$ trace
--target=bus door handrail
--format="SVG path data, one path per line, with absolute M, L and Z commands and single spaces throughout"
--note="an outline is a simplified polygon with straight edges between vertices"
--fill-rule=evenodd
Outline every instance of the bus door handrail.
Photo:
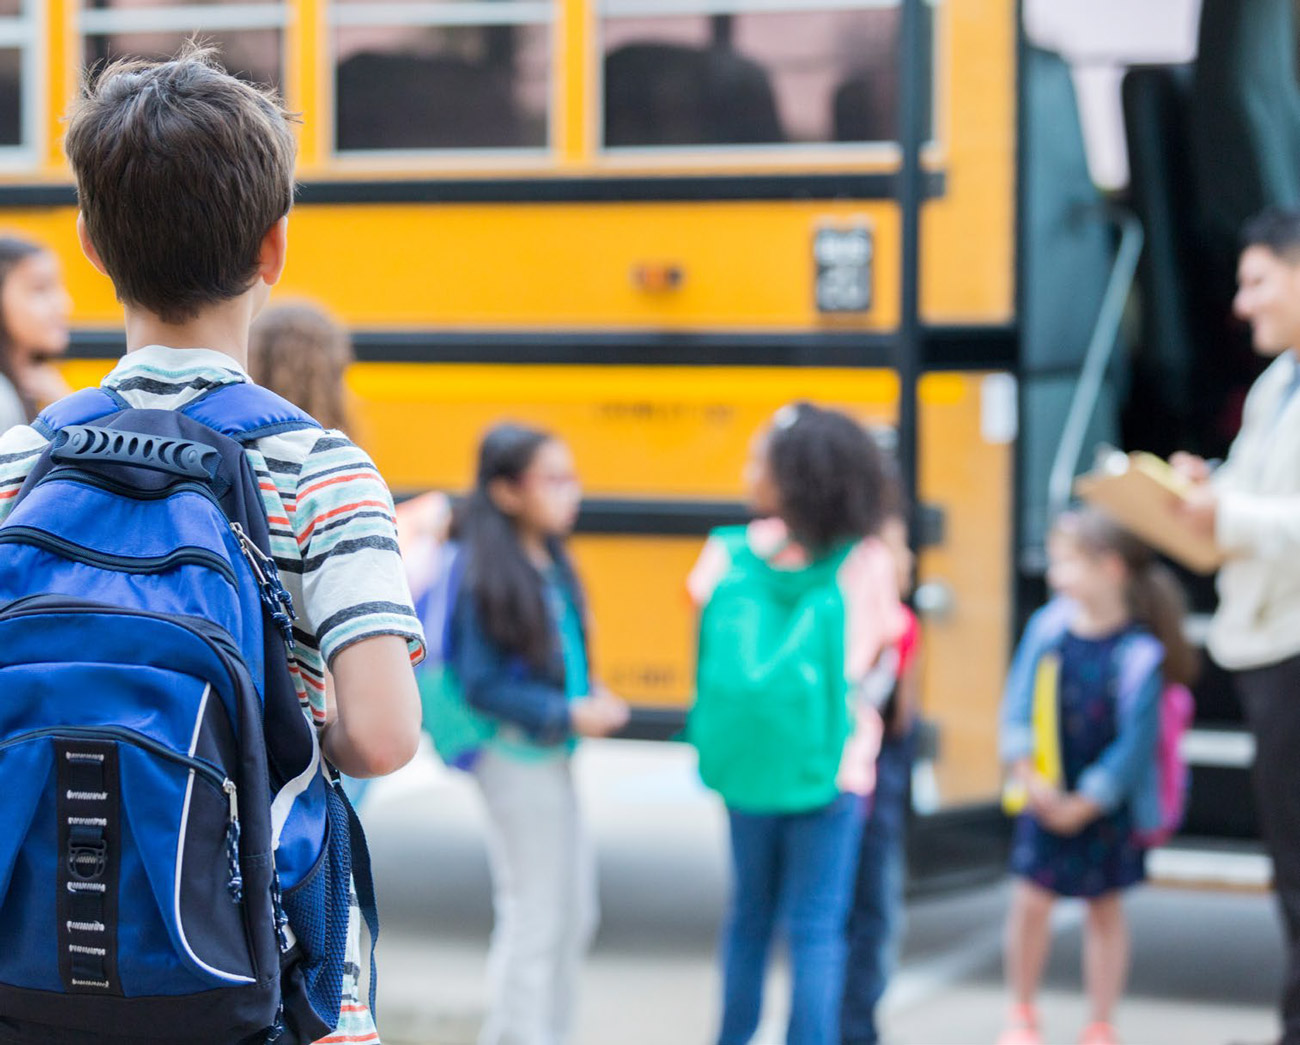
M 1106 207 L 1106 216 L 1119 229 L 1120 239 L 1115 258 L 1070 406 L 1049 476 L 1048 493 L 1049 520 L 1069 506 L 1076 466 L 1105 381 L 1105 377 L 1119 340 L 1119 333 L 1130 292 L 1134 283 L 1145 237 L 1143 226 L 1135 214 L 1117 207 Z

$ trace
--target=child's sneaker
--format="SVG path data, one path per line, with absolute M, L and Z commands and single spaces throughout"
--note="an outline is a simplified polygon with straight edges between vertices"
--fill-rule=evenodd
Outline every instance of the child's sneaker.
M 1104 1022 L 1094 1022 L 1084 1029 L 1079 1040 L 1079 1045 L 1119 1045 L 1118 1038 L 1112 1025 Z
M 1035 1008 L 1027 1005 L 1016 1005 L 1009 1012 L 1006 1027 L 997 1040 L 997 1045 L 1043 1045 L 1043 1040 L 1038 1028 L 1038 1018 Z

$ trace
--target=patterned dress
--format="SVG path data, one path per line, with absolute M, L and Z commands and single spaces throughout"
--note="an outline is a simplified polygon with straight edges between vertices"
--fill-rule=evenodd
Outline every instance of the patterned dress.
M 1015 824 L 1011 857 L 1011 871 L 1058 895 L 1092 898 L 1135 885 L 1145 879 L 1144 850 L 1134 841 L 1131 814 L 1126 804 L 1096 820 L 1074 837 L 1057 836 L 1040 825 L 1030 812 L 1021 815 Z M 1060 648 L 1059 721 L 1062 763 L 1066 790 L 1074 790 L 1085 770 L 1098 760 L 1118 735 L 1116 649 L 1126 633 L 1122 632 L 1099 639 L 1084 639 L 1068 633 Z

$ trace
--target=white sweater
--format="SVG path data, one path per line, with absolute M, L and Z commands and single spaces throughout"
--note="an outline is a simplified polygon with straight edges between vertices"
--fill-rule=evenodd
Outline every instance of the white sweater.
M 1246 399 L 1242 427 L 1223 466 L 1215 474 L 1214 483 L 1218 498 L 1215 539 L 1230 557 L 1218 575 L 1219 605 L 1211 626 L 1207 647 L 1216 661 L 1230 671 L 1271 665 L 1300 654 L 1300 390 L 1287 397 L 1297 365 L 1293 352 L 1284 353 L 1257 380 Z

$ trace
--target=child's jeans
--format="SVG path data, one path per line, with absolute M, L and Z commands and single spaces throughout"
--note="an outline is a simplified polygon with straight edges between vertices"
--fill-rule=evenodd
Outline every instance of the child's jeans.
M 751 1040 L 758 1027 L 768 954 L 778 916 L 787 937 L 793 979 L 787 1045 L 837 1045 L 846 947 L 844 928 L 852 893 L 852 884 L 863 814 L 861 798 L 845 794 L 823 808 L 800 814 L 755 815 L 729 809 L 733 866 L 733 894 L 723 937 L 724 1012 L 718 1045 L 743 1045 Z
M 494 923 L 489 959 L 489 1008 L 479 1045 L 562 1045 L 569 1037 L 580 965 L 596 931 L 598 905 L 594 854 L 580 820 L 569 756 L 561 755 L 529 762 L 488 749 L 477 761 L 472 772 L 484 797 L 489 822 L 488 851 L 493 881 Z
M 877 760 L 876 789 L 861 839 L 854 898 L 847 925 L 849 946 L 841 1021 L 842 1045 L 876 1045 L 879 1039 L 875 1013 L 897 961 L 903 914 L 905 866 L 904 838 L 915 744 L 914 733 L 902 738 L 885 738 Z

